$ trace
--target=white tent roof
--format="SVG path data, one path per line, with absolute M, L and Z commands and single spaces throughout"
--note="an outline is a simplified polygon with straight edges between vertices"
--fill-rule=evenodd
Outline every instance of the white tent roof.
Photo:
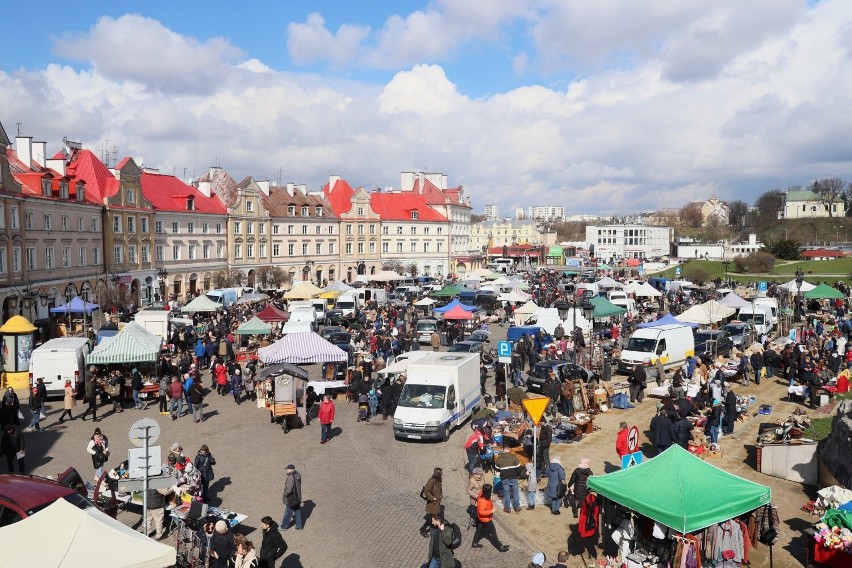
M 2 566 L 33 566 L 57 568 L 87 568 L 94 566 L 105 568 L 163 568 L 174 565 L 176 561 L 176 548 L 155 541 L 115 520 L 93 507 L 83 510 L 60 498 L 50 506 L 23 520 L 0 529 L 0 540 L 16 545 L 4 547 Z
M 179 310 L 183 313 L 208 312 L 217 311 L 221 306 L 204 295 L 200 295 L 186 305 Z
M 424 297 L 424 298 L 414 303 L 414 305 L 419 306 L 430 306 L 437 302 L 432 298 L 428 297 Z
M 539 306 L 531 299 L 513 313 L 517 314 L 532 314 L 539 310 Z
M 737 309 L 751 305 L 751 302 L 744 299 L 735 293 L 730 291 L 720 302 L 721 305 L 731 307 Z
M 658 297 L 662 295 L 660 292 L 648 283 L 645 282 L 640 285 L 636 286 L 632 291 L 633 294 L 638 297 Z
M 683 313 L 676 316 L 678 320 L 688 323 L 695 323 L 707 325 L 718 322 L 734 314 L 737 310 L 721 304 L 713 299 L 699 305 L 694 306 Z
M 505 276 L 500 276 L 500 277 L 493 281 L 492 284 L 498 286 L 503 286 L 507 284 L 509 284 L 510 280 Z
M 341 349 L 314 332 L 306 332 L 304 333 L 290 333 L 273 344 L 258 350 L 258 358 L 266 365 L 276 363 L 287 363 L 298 364 L 336 362 L 343 362 L 347 360 L 347 354 Z
M 531 298 L 531 296 L 517 288 L 514 288 L 509 292 L 498 296 L 498 301 L 515 302 L 525 302 Z
M 595 282 L 598 288 L 604 289 L 613 288 L 622 288 L 623 285 L 610 277 L 605 277 Z
M 389 282 L 394 281 L 401 280 L 405 279 L 405 277 L 393 271 L 384 270 L 368 277 L 370 281 L 383 282 Z
M 493 272 L 488 268 L 479 268 L 469 273 L 468 272 L 468 276 L 477 276 L 483 278 L 487 277 Z
M 797 286 L 795 279 L 783 284 L 779 286 L 793 293 L 799 292 Z M 801 285 L 801 292 L 806 292 L 811 290 L 815 288 L 816 286 L 805 281 L 803 281 Z

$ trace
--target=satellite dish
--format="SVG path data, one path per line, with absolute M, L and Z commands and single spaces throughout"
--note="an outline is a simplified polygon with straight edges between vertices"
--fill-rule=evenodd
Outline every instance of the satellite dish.
M 134 162 L 135 161 L 137 166 L 141 168 L 144 167 L 144 160 L 142 156 L 138 156 L 134 158 Z

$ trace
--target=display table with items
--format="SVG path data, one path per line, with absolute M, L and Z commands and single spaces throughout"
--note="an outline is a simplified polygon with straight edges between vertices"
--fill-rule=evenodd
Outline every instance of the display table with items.
M 819 518 L 812 529 L 805 530 L 805 534 L 808 539 L 808 560 L 832 568 L 844 568 L 852 565 L 852 491 L 836 485 L 821 489 L 815 501 L 807 503 L 802 509 L 814 515 Z

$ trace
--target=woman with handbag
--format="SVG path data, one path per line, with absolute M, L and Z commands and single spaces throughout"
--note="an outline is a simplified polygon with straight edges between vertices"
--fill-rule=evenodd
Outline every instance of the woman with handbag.
M 87 452 L 92 455 L 92 460 L 95 471 L 95 479 L 99 480 L 103 473 L 103 466 L 106 462 L 109 456 L 108 438 L 102 433 L 100 428 L 95 428 L 94 432 L 87 447 Z
M 426 483 L 421 491 L 421 497 L 426 501 L 425 510 L 425 521 L 419 532 L 425 538 L 429 536 L 430 532 L 432 515 L 442 515 L 442 469 L 437 467 L 433 469 L 433 474 Z
M 573 471 L 568 482 L 568 491 L 572 492 L 573 498 L 571 505 L 574 518 L 578 518 L 578 508 L 585 499 L 589 492 L 587 484 L 587 480 L 593 473 L 589 466 L 590 464 L 588 457 L 580 460 L 577 468 Z
M 565 482 L 566 476 L 564 469 L 558 456 L 552 456 L 546 470 L 546 474 L 548 479 L 545 495 L 550 499 L 550 507 L 552 515 L 561 515 L 560 508 L 562 500 L 565 496 L 567 489 Z
M 63 423 L 66 413 L 70 420 L 75 420 L 70 411 L 76 407 L 76 393 L 70 380 L 66 380 L 64 387 L 64 409 L 58 420 L 59 423 Z

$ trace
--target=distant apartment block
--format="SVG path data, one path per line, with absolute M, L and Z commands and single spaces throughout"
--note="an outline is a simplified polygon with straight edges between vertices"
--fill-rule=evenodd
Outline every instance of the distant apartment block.
M 527 209 L 527 213 L 526 218 L 533 220 L 548 221 L 563 220 L 565 217 L 565 208 L 560 206 L 554 206 L 529 206 Z
M 499 215 L 498 206 L 495 204 L 486 204 L 484 211 L 485 217 L 490 220 L 496 220 Z

